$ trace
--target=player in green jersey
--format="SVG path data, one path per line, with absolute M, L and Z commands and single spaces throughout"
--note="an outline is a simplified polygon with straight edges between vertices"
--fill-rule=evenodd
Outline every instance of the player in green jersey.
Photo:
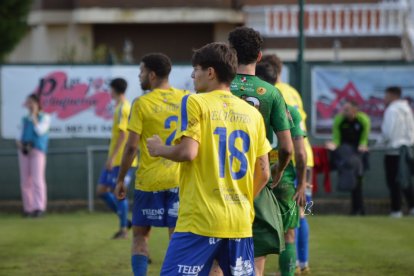
M 293 149 L 292 141 L 290 130 L 293 125 L 284 100 L 277 88 L 255 76 L 256 63 L 260 60 L 262 55 L 261 50 L 263 40 L 258 32 L 250 28 L 244 27 L 239 27 L 229 33 L 228 39 L 231 46 L 236 50 L 238 58 L 238 69 L 236 78 L 233 81 L 230 88 L 233 94 L 239 96 L 256 107 L 261 113 L 265 121 L 267 138 L 272 144 L 273 140 L 273 132 L 277 137 L 279 148 L 278 155 L 279 165 L 273 175 L 273 180 L 259 195 L 255 200 L 255 209 L 256 215 L 253 227 L 253 235 L 255 247 L 255 257 L 256 275 L 263 275 L 266 255 L 271 254 L 279 254 L 284 248 L 284 241 L 281 217 L 279 207 L 276 199 L 271 190 L 270 186 L 276 186 L 282 178 L 283 173 L 290 161 Z
M 304 123 L 298 110 L 292 106 L 287 106 L 295 126 L 290 130 L 293 141 L 294 149 L 294 159 L 290 161 L 278 185 L 272 190 L 278 201 L 282 217 L 285 235 L 286 250 L 281 253 L 279 259 L 279 266 L 281 271 L 281 275 L 294 275 L 296 264 L 295 230 L 299 225 L 299 205 L 303 206 L 305 202 L 306 172 L 307 155 L 304 140 L 306 133 Z M 256 67 L 256 75 L 269 83 L 273 83 L 272 78 L 273 69 L 269 63 L 261 62 Z M 272 152 L 270 157 L 272 168 L 277 167 L 278 161 L 277 149 Z M 295 188 L 295 180 L 297 180 L 297 188 Z

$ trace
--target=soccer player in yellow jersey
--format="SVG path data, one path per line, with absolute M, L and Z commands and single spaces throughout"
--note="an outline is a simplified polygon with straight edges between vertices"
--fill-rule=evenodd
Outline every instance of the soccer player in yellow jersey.
M 134 275 L 139 276 L 146 275 L 148 262 L 148 243 L 151 227 L 167 227 L 171 236 L 176 224 L 179 203 L 178 198 L 179 170 L 179 164 L 161 157 L 151 157 L 146 146 L 146 139 L 156 134 L 160 136 L 163 144 L 170 145 L 175 136 L 180 110 L 181 99 L 189 92 L 172 88 L 169 83 L 169 76 L 171 69 L 171 61 L 165 54 L 156 53 L 144 56 L 141 61 L 139 77 L 142 89 L 149 92 L 134 101 L 128 126 L 129 136 L 124 153 L 117 183 L 116 192 L 118 198 L 125 198 L 126 190 L 123 180 L 139 147 L 139 163 L 136 176 L 133 211 L 133 238 L 131 264 Z
M 197 94 L 184 97 L 181 107 L 181 116 L 174 146 L 165 146 L 157 135 L 147 140 L 149 150 L 152 156 L 161 156 L 180 163 L 180 205 L 177 226 L 171 240 L 160 275 L 208 275 L 213 261 L 217 260 L 225 275 L 254 275 L 254 262 L 252 232 L 252 224 L 254 217 L 253 199 L 267 183 L 270 174 L 269 170 L 268 153 L 271 148 L 267 140 L 264 122 L 260 113 L 254 107 L 230 93 L 230 84 L 236 75 L 237 65 L 236 52 L 224 43 L 211 43 L 195 51 L 192 60 L 194 70 L 192 74 Z
M 131 223 L 128 219 L 128 203 L 127 199 L 118 201 L 113 193 L 118 175 L 122 157 L 123 149 L 128 137 L 127 129 L 128 119 L 130 111 L 130 104 L 125 97 L 125 93 L 127 88 L 127 82 L 121 78 L 116 78 L 111 81 L 109 86 L 110 86 L 111 95 L 116 104 L 113 119 L 112 133 L 108 156 L 105 166 L 101 174 L 97 188 L 97 194 L 107 205 L 112 210 L 118 215 L 120 224 L 120 230 L 112 237 L 115 239 L 127 238 L 127 229 L 131 227 Z M 134 160 L 131 167 L 124 176 L 124 181 L 126 185 L 129 185 L 133 175 L 134 169 L 138 162 Z
M 304 111 L 302 99 L 300 95 L 296 89 L 281 80 L 281 76 L 283 64 L 280 58 L 275 55 L 264 55 L 262 61 L 272 66 L 274 72 L 273 77 L 275 85 L 280 91 L 288 105 L 292 106 L 298 110 L 302 119 L 305 133 L 306 131 L 306 121 L 307 115 L 305 111 Z M 305 215 L 305 211 L 302 207 L 301 211 L 300 226 L 297 231 L 296 240 L 298 260 L 298 269 L 303 273 L 309 272 L 308 257 L 309 227 Z M 312 170 L 314 165 L 313 152 L 309 141 L 307 137 L 304 137 L 304 143 L 307 157 L 306 180 L 306 189 L 305 193 L 306 197 L 306 212 L 309 213 L 309 209 L 312 205 L 312 188 L 311 184 Z

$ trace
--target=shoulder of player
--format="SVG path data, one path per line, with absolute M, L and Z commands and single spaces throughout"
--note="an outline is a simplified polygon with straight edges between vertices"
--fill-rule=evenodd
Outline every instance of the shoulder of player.
M 358 111 L 356 116 L 358 120 L 366 121 L 370 121 L 370 117 L 365 113 L 360 111 L 359 113 Z
M 335 114 L 334 120 L 334 124 L 339 124 L 343 122 L 345 118 L 345 116 L 343 114 L 339 113 L 336 115 Z

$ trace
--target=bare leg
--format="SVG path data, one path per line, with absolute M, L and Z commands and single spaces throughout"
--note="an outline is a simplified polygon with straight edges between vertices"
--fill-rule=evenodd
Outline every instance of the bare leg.
M 263 257 L 259 257 L 255 258 L 255 274 L 258 276 L 263 276 L 264 274 L 266 258 L 266 256 L 261 256 Z

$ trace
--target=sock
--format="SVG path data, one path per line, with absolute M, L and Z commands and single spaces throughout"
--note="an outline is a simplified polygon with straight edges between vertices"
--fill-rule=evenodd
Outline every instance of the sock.
M 286 243 L 285 247 L 286 245 L 285 251 L 282 252 L 279 257 L 279 265 L 281 273 L 281 276 L 294 276 L 296 265 L 296 248 L 295 244 L 291 243 Z
M 301 264 L 307 263 L 308 261 L 308 253 L 309 233 L 309 228 L 308 223 L 306 218 L 301 218 L 300 221 L 300 227 L 298 228 L 297 239 L 297 253 L 298 259 Z
M 128 218 L 127 220 L 128 214 L 128 200 L 126 199 L 122 200 L 117 201 L 118 211 L 117 213 L 119 218 L 120 224 L 120 228 L 124 228 L 128 226 Z
M 114 194 L 110 192 L 107 192 L 100 195 L 101 198 L 113 212 L 117 213 L 118 208 L 117 205 L 117 199 L 116 199 Z
M 132 255 L 131 258 L 131 263 L 134 276 L 145 276 L 147 275 L 148 257 L 143 255 Z

